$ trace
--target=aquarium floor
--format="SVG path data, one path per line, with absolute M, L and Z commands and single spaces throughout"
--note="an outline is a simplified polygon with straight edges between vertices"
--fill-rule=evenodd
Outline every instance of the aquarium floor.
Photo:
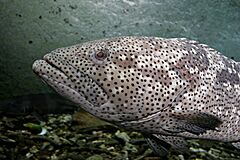
M 183 155 L 173 152 L 169 153 L 168 157 L 160 158 L 153 154 L 151 149 L 149 148 L 141 134 L 136 132 L 129 132 L 118 128 L 105 122 L 101 122 L 84 113 L 74 113 L 76 114 L 46 115 L 41 124 L 36 116 L 28 115 L 1 116 L 0 121 L 0 159 L 16 160 L 23 160 L 27 159 L 38 160 L 89 160 L 109 160 L 113 159 L 118 160 L 159 160 L 163 159 L 178 160 L 209 160 L 213 159 L 220 160 L 235 160 L 240 159 L 240 153 L 229 145 L 224 144 L 195 141 L 190 141 L 189 145 L 190 150 L 189 154 Z M 42 135 L 39 135 L 42 129 L 46 129 L 46 133 Z

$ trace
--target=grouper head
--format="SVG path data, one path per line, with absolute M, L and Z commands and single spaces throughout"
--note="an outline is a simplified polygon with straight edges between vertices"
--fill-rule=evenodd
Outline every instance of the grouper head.
M 79 105 L 84 109 L 94 115 L 103 119 L 114 122 L 138 120 L 159 112 L 175 99 L 185 85 L 185 83 L 179 76 L 170 66 L 173 62 L 181 57 L 173 55 L 174 60 L 166 56 L 171 55 L 163 50 L 167 47 L 164 43 L 158 43 L 159 40 L 131 37 L 118 37 L 118 38 L 99 40 L 63 48 L 57 49 L 45 55 L 42 60 L 35 61 L 33 65 L 33 69 L 35 73 L 58 93 Z

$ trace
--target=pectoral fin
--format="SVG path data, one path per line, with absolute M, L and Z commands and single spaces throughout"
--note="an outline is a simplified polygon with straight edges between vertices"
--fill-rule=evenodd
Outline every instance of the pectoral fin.
M 187 143 L 185 139 L 181 137 L 167 136 L 163 135 L 159 135 L 153 134 L 153 135 L 146 137 L 146 139 L 148 143 L 151 147 L 155 153 L 161 156 L 166 156 L 168 154 L 169 150 L 173 150 L 177 152 L 184 153 L 186 153 L 188 150 Z
M 162 126 L 162 128 L 170 132 L 182 132 L 186 131 L 195 134 L 200 134 L 205 132 L 208 130 L 214 130 L 222 123 L 221 119 L 220 119 L 217 117 L 208 113 L 199 112 L 187 111 L 185 112 L 179 111 L 177 112 L 171 112 L 170 115 L 171 122 L 169 122 Z
M 154 152 L 156 154 L 162 157 L 167 156 L 170 148 L 171 147 L 170 144 L 169 144 L 161 139 L 157 138 L 154 136 L 148 136 L 146 137 L 145 138 L 145 139 L 150 146 Z

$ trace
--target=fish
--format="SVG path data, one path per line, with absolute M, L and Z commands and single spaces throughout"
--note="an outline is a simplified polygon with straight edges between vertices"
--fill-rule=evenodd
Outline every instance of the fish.
M 104 39 L 96 40 L 54 50 L 46 54 L 43 58 L 34 62 L 32 68 L 35 73 L 46 83 L 58 93 L 64 97 L 70 100 L 86 111 L 95 116 L 106 121 L 128 130 L 141 132 L 145 137 L 148 144 L 152 147 L 153 151 L 161 156 L 167 155 L 170 149 L 182 153 L 187 152 L 188 148 L 187 139 L 203 139 L 230 143 L 238 149 L 240 149 L 240 63 L 228 58 L 216 50 L 206 45 L 194 40 L 189 40 L 185 38 L 169 38 L 134 36 L 125 36 Z

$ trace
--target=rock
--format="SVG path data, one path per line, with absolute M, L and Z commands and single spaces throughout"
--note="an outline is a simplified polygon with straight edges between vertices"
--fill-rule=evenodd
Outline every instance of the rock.
M 103 157 L 99 155 L 94 155 L 90 157 L 85 160 L 103 160 Z

